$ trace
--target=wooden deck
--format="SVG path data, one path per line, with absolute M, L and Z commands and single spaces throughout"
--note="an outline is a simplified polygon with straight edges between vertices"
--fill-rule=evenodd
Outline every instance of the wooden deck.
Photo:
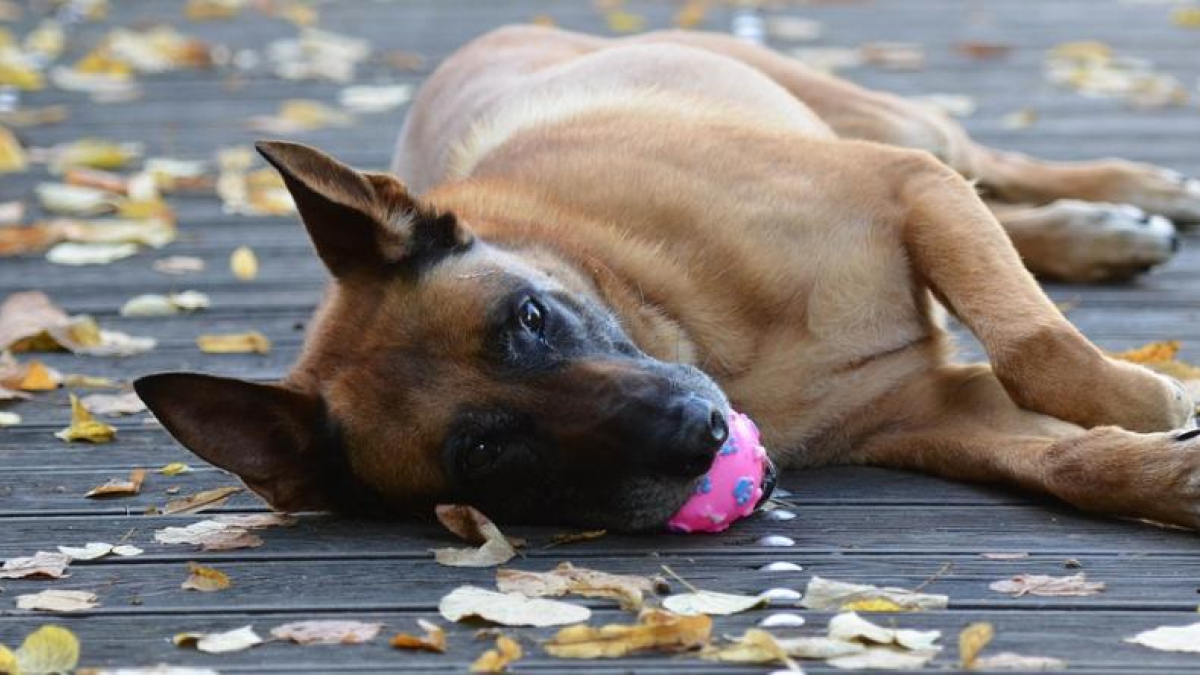
M 177 485 L 184 493 L 236 483 L 232 477 L 204 465 L 140 416 L 118 420 L 119 440 L 107 445 L 64 444 L 51 435 L 69 419 L 65 390 L 7 407 L 25 417 L 22 426 L 0 430 L 0 559 L 94 541 L 128 542 L 146 549 L 141 557 L 73 563 L 70 578 L 57 581 L 11 580 L 0 583 L 0 643 L 11 645 L 44 622 L 69 626 L 83 641 L 82 666 L 171 664 L 205 666 L 224 672 L 394 672 L 461 671 L 489 645 L 474 638 L 475 626 L 450 626 L 450 650 L 444 655 L 395 651 L 382 636 L 363 646 L 303 647 L 276 642 L 228 655 L 206 655 L 171 645 L 175 632 L 223 630 L 251 623 L 262 634 L 287 621 L 324 618 L 382 621 L 390 632 L 415 630 L 415 618 L 437 619 L 437 599 L 463 582 L 491 587 L 494 571 L 440 567 L 428 551 L 452 538 L 433 525 L 305 518 L 295 527 L 266 530 L 263 547 L 216 554 L 154 543 L 154 530 L 202 518 L 141 515 Z M 751 593 L 778 586 L 801 589 L 811 575 L 944 593 L 951 597 L 950 610 L 882 617 L 902 627 L 941 629 L 946 650 L 930 668 L 946 670 L 957 664 L 956 633 L 972 621 L 990 620 L 998 633 L 991 650 L 1065 658 L 1073 672 L 1200 672 L 1200 656 L 1152 652 L 1121 640 L 1145 629 L 1195 622 L 1200 588 L 1200 540 L 1192 533 L 1082 516 L 1037 497 L 884 471 L 837 469 L 784 476 L 800 517 L 784 524 L 755 517 L 720 536 L 613 536 L 563 547 L 543 548 L 553 529 L 506 528 L 532 542 L 516 567 L 543 570 L 565 560 L 611 572 L 658 573 L 663 563 L 702 588 Z M 1188 107 L 1138 111 L 1053 88 L 1040 74 L 1044 50 L 1066 40 L 1102 39 L 1122 53 L 1149 58 L 1193 89 L 1200 74 L 1200 32 L 1170 25 L 1171 4 L 1090 0 L 880 0 L 804 4 L 771 12 L 815 18 L 826 26 L 820 46 L 853 46 L 870 41 L 917 42 L 926 47 L 925 69 L 896 73 L 863 66 L 845 74 L 868 85 L 908 94 L 951 93 L 974 96 L 980 109 L 964 123 L 987 143 L 1057 158 L 1121 155 L 1200 175 L 1200 113 L 1194 100 Z M 155 371 L 186 369 L 264 380 L 281 376 L 299 348 L 304 324 L 319 294 L 324 276 L 295 219 L 223 216 L 216 198 L 173 198 L 183 236 L 168 248 L 106 266 L 72 268 L 50 265 L 40 256 L 0 259 L 0 298 L 15 290 L 41 289 L 72 313 L 91 313 L 106 327 L 160 339 L 156 351 L 124 359 L 47 355 L 48 364 L 66 371 L 129 379 Z M 26 104 L 69 104 L 70 122 L 21 131 L 26 146 L 44 146 L 89 136 L 145 142 L 148 156 L 209 157 L 217 147 L 249 143 L 248 116 L 271 113 L 285 97 L 336 101 L 337 84 L 286 81 L 254 72 L 233 85 L 222 73 L 184 72 L 140 78 L 146 94 L 136 102 L 101 105 L 53 88 L 23 96 Z M 463 41 L 494 26 L 547 14 L 565 27 L 605 32 L 603 18 L 586 2 L 411 0 L 392 3 L 339 0 L 319 4 L 322 27 L 368 38 L 376 48 L 418 51 L 432 67 Z M 1190 235 L 1176 261 L 1126 287 L 1051 288 L 1056 299 L 1077 302 L 1069 317 L 1102 346 L 1115 349 L 1161 339 L 1183 339 L 1185 358 L 1200 362 L 1200 236 Z M 113 0 L 109 21 L 73 28 L 71 52 L 76 57 L 109 27 L 162 18 L 203 39 L 254 49 L 293 32 L 291 25 L 249 12 L 236 21 L 196 24 L 183 20 L 180 1 Z M 685 657 L 645 656 L 589 663 L 553 660 L 536 645 L 549 631 L 511 630 L 527 647 L 517 671 L 724 672 L 738 669 Z M 296 135 L 366 169 L 386 167 L 400 114 L 361 116 L 355 126 Z M 1092 598 L 1011 598 L 988 590 L 989 582 L 1019 573 L 1064 574 L 1068 557 L 1109 590 Z M 187 317 L 122 319 L 115 310 L 133 294 L 187 289 L 209 293 L 213 308 Z M 103 604 L 85 615 L 53 616 L 14 609 L 14 596 L 50 588 L 94 590 Z M 86 490 L 138 467 L 153 469 L 180 460 L 198 469 L 171 479 L 152 472 L 139 496 L 107 501 L 84 500 Z M 275 343 L 269 355 L 204 356 L 193 343 L 196 334 L 259 330 Z M 213 565 L 231 576 L 234 588 L 214 594 L 180 590 L 188 560 Z M 263 272 L 255 282 L 238 282 L 228 272 L 227 257 L 240 244 L 257 251 Z M 207 271 L 185 278 L 152 272 L 151 262 L 167 255 L 200 256 Z M 953 51 L 953 43 L 973 40 L 1006 43 L 1013 53 L 996 61 L 973 61 Z M 0 200 L 32 198 L 32 187 L 46 175 L 41 170 L 0 177 Z M 676 4 L 663 1 L 627 3 L 653 27 L 669 26 Z M 420 82 L 421 74 L 401 74 L 375 61 L 360 71 L 358 82 Z M 733 634 L 767 616 L 766 609 L 717 620 L 718 634 Z M 1002 116 L 1023 108 L 1035 108 L 1041 119 L 1029 129 L 1007 129 Z M 627 620 L 608 603 L 588 601 L 597 623 Z M 220 511 L 261 512 L 262 503 L 242 493 Z M 764 534 L 786 534 L 796 545 L 773 549 L 756 543 Z M 757 568 L 774 560 L 799 563 L 803 572 L 762 572 Z M 1029 558 L 1006 562 L 980 558 L 989 551 L 1024 551 Z M 808 634 L 822 634 L 828 615 L 805 611 Z M 729 13 L 713 7 L 704 25 L 727 31 Z M 819 662 L 804 664 L 809 673 L 833 671 Z M 15 32 L 33 25 L 30 11 Z

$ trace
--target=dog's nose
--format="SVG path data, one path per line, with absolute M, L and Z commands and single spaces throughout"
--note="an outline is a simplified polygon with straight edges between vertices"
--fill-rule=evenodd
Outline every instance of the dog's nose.
M 715 454 L 728 438 L 729 429 L 724 414 L 711 403 L 698 397 L 690 395 L 675 402 L 673 406 L 678 426 L 667 447 L 663 448 L 663 468 L 670 472 L 688 476 L 699 476 L 710 468 Z

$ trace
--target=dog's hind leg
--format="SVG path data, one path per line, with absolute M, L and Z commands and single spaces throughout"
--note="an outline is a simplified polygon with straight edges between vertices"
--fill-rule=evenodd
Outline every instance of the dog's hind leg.
M 1070 324 L 1023 266 L 1009 238 L 966 180 L 927 154 L 894 150 L 899 156 L 881 171 L 895 183 L 895 197 L 904 207 L 902 241 L 917 279 L 929 286 L 950 311 L 965 323 L 985 347 L 997 376 L 1013 400 L 1022 407 L 1087 427 L 1114 425 L 1137 431 L 1157 431 L 1181 426 L 1192 415 L 1192 402 L 1178 383 L 1132 364 L 1111 360 Z
M 1017 407 L 988 366 L 948 366 L 931 371 L 878 403 L 879 411 L 898 421 L 881 427 L 887 430 L 862 440 L 848 458 L 850 462 L 919 471 L 959 480 L 1004 482 L 1052 495 L 1087 511 L 1142 518 L 1200 528 L 1200 430 L 1163 433 L 1136 433 L 1113 427 L 1087 429 Z
M 1064 199 L 1043 205 L 988 202 L 988 206 L 1008 233 L 1026 266 L 1038 276 L 1070 282 L 1091 283 L 1125 280 L 1167 261 L 1179 249 L 1179 238 L 1172 223 L 1161 216 L 1148 214 L 1135 206 L 1098 203 Z

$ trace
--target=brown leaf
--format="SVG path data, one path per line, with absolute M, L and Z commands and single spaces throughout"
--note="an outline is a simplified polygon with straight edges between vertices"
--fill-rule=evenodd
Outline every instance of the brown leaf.
M 636 624 L 610 624 L 598 628 L 585 625 L 570 626 L 559 631 L 544 647 L 551 655 L 562 658 L 619 658 L 635 652 L 650 650 L 677 652 L 706 646 L 710 640 L 712 628 L 712 618 L 704 615 L 684 617 L 663 610 L 649 609 L 642 612 Z
M 645 576 L 613 574 L 574 566 L 568 562 L 563 562 L 550 572 L 536 572 L 508 569 L 497 570 L 497 589 L 504 593 L 519 593 L 527 597 L 563 596 L 569 593 L 590 597 L 612 598 L 619 602 L 623 610 L 639 610 L 643 607 L 644 594 L 653 592 L 656 586 L 654 579 Z
M 102 485 L 95 487 L 84 495 L 88 498 L 96 498 L 138 495 L 147 472 L 143 469 L 135 469 L 130 474 L 128 479 L 111 479 Z
M 1105 584 L 1101 582 L 1087 582 L 1085 573 L 1079 573 L 1074 575 L 1061 577 L 1023 574 L 1007 579 L 994 582 L 988 586 L 991 590 L 1019 597 L 1029 595 L 1048 597 L 1081 596 L 1095 595 L 1105 590 Z
M 175 515 L 192 514 L 223 506 L 232 495 L 242 491 L 241 487 L 229 486 L 207 490 L 182 498 L 170 501 L 162 509 L 162 515 Z
M 407 633 L 399 633 L 392 637 L 389 643 L 392 647 L 399 649 L 426 651 L 441 653 L 446 652 L 446 635 L 444 629 L 433 623 L 419 618 L 417 622 L 421 629 L 425 631 L 425 635 L 419 636 Z
M 148 338 L 138 338 L 114 331 L 101 330 L 92 318 L 85 316 L 69 317 L 44 294 L 36 291 L 12 293 L 0 307 L 0 351 L 10 348 L 13 352 L 32 351 L 56 351 L 67 350 L 81 354 L 108 356 L 125 356 L 147 351 L 155 346 L 155 340 Z
M 65 554 L 52 552 L 39 551 L 32 556 L 7 559 L 0 569 L 0 578 L 19 578 L 40 577 L 57 579 L 68 575 L 67 571 L 71 558 Z
M 997 59 L 1006 56 L 1012 51 L 1012 46 L 1007 44 L 993 42 L 977 41 L 964 41 L 954 44 L 954 50 L 958 53 L 972 59 L 983 60 Z
M 471 665 L 470 672 L 483 673 L 505 672 L 509 664 L 521 658 L 523 654 L 521 647 L 516 641 L 504 635 L 500 635 L 496 639 L 495 648 L 486 651 Z
M 155 540 L 164 544 L 191 544 L 200 546 L 203 551 L 219 551 L 259 547 L 264 542 L 261 538 L 249 532 L 246 528 L 210 520 L 205 520 L 183 527 L 167 527 L 155 532 Z
M 18 595 L 16 604 L 19 609 L 67 613 L 92 609 L 98 606 L 97 597 L 94 593 L 77 590 L 66 590 L 50 589 L 34 594 Z
M 275 638 L 289 640 L 297 644 L 308 645 L 360 644 L 372 641 L 383 627 L 381 623 L 367 623 L 356 621 L 328 620 L 314 620 L 288 623 L 272 629 L 271 633 Z
M 98 444 L 110 442 L 115 438 L 116 429 L 104 423 L 94 419 L 88 410 L 74 394 L 69 394 L 73 416 L 70 425 L 66 428 L 56 433 L 55 436 L 67 442 L 84 441 Z
M 549 542 L 545 548 L 550 548 L 556 546 L 571 544 L 599 539 L 607 534 L 607 530 L 603 529 L 577 532 L 555 534 L 550 537 Z
M 471 506 L 465 505 L 438 505 L 435 510 L 438 520 L 449 530 L 469 543 L 479 546 L 475 549 L 444 548 L 434 549 L 435 559 L 439 564 L 458 567 L 489 567 L 505 563 L 515 557 L 516 551 L 492 521 Z
M 189 575 L 181 584 L 181 589 L 205 592 L 213 592 L 227 589 L 232 585 L 229 577 L 224 573 L 213 568 L 204 566 L 194 562 L 188 562 Z

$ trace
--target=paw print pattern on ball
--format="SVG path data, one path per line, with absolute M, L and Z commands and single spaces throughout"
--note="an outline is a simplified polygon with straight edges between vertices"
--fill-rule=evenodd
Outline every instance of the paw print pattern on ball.
M 682 533 L 703 532 L 719 532 L 728 528 L 731 523 L 752 513 L 763 494 L 762 482 L 766 471 L 767 454 L 760 443 L 758 430 L 747 416 L 731 411 L 728 416 L 730 432 L 728 439 L 717 454 L 709 471 L 697 480 L 692 495 L 682 507 L 667 523 L 669 530 Z

